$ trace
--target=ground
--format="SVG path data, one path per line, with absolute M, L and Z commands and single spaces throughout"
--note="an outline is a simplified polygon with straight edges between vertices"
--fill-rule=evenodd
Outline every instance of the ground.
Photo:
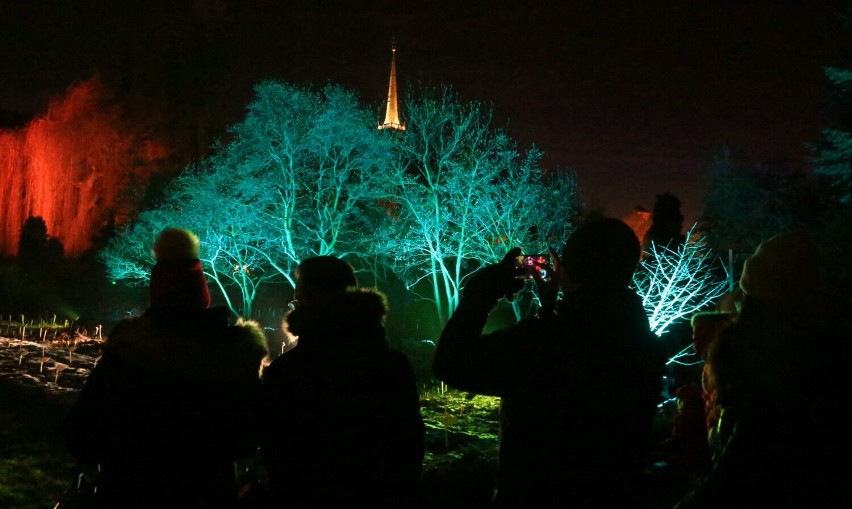
M 40 342 L 0 337 L 0 459 L 0 507 L 15 509 L 41 509 L 53 507 L 77 472 L 77 466 L 63 446 L 61 424 L 66 413 L 99 355 L 99 344 L 92 340 L 66 334 Z M 10 331 L 0 328 L 0 334 L 9 335 Z
M 11 509 L 43 509 L 53 507 L 79 472 L 79 466 L 64 448 L 61 427 L 67 411 L 99 358 L 102 342 L 95 333 L 61 331 L 49 328 L 27 330 L 27 337 L 21 338 L 21 331 L 0 320 L 0 507 Z M 425 460 L 422 491 L 423 509 L 484 509 L 489 506 L 497 455 L 497 399 L 450 390 L 439 384 L 421 386 L 422 411 L 427 428 Z M 655 509 L 672 506 L 682 493 L 683 485 L 670 477 L 653 475 L 655 495 L 647 507 Z M 663 420 L 663 432 L 668 433 L 668 420 Z
M 79 466 L 64 448 L 61 425 L 70 406 L 99 358 L 102 341 L 87 334 L 74 333 L 46 327 L 28 329 L 22 340 L 20 328 L 0 322 L 0 507 L 12 509 L 43 509 L 53 507 L 79 471 Z M 423 490 L 424 509 L 483 508 L 488 507 L 497 451 L 497 400 L 453 391 L 439 386 L 422 388 L 423 412 L 427 427 L 427 456 L 425 464 Z

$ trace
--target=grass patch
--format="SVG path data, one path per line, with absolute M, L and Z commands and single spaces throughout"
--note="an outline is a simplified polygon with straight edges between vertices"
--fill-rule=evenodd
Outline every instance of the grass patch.
M 66 488 L 77 471 L 77 465 L 62 444 L 60 428 L 70 395 L 52 396 L 37 388 L 22 386 L 4 376 L 0 381 L 0 458 L 0 507 L 15 509 L 43 509 L 53 507 Z
M 0 507 L 20 509 L 42 509 L 52 507 L 66 488 L 76 471 L 73 461 L 69 458 L 64 461 L 61 454 L 52 449 L 34 449 L 28 452 L 17 455 L 8 456 L 0 462 Z
M 423 478 L 423 508 L 489 508 L 497 465 L 499 417 L 499 398 L 461 392 L 436 386 L 425 389 L 421 395 L 421 410 L 426 428 L 426 453 Z

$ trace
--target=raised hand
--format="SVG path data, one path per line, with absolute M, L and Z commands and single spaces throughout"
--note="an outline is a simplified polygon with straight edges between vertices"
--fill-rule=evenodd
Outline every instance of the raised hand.
M 560 270 L 560 261 L 556 251 L 549 247 L 548 250 L 553 266 L 552 276 L 548 279 L 543 279 L 537 271 L 533 274 L 541 307 L 540 314 L 546 314 L 552 313 L 555 308 L 557 298 L 560 286 L 559 284 Z
M 515 266 L 515 260 L 521 253 L 521 249 L 516 247 L 509 250 L 501 261 L 483 268 L 473 275 L 464 288 L 464 296 L 475 296 L 495 301 L 502 297 L 510 301 L 514 299 L 514 295 L 523 287 L 523 281 L 517 278 L 518 270 Z

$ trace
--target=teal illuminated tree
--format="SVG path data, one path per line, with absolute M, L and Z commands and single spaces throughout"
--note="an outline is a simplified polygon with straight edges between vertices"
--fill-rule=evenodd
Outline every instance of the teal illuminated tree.
M 318 91 L 272 81 L 259 84 L 245 120 L 231 129 L 232 141 L 217 146 L 210 158 L 186 170 L 166 188 L 164 201 L 155 209 L 144 212 L 133 224 L 121 229 L 100 256 L 113 279 L 139 285 L 146 283 L 152 262 L 148 249 L 159 230 L 167 226 L 181 226 L 191 229 L 199 236 L 202 260 L 208 275 L 232 310 L 248 317 L 260 286 L 276 278 L 294 285 L 293 270 L 303 258 L 316 255 L 358 256 L 363 254 L 365 235 L 377 210 L 373 197 L 376 187 L 373 182 L 388 152 L 387 143 L 374 128 L 371 113 L 360 107 L 354 94 L 332 85 Z M 238 297 L 231 297 L 231 289 L 236 289 Z
M 823 140 L 810 146 L 816 154 L 812 161 L 815 166 L 815 173 L 827 177 L 836 195 L 826 208 L 825 221 L 819 236 L 822 257 L 827 268 L 825 276 L 831 281 L 833 286 L 843 289 L 847 296 L 852 295 L 852 258 L 848 255 L 852 248 L 852 234 L 849 229 L 852 222 L 852 91 L 852 69 L 828 67 L 825 71 L 826 76 L 835 86 L 835 93 L 833 97 L 833 109 L 830 115 L 833 127 L 822 130 Z
M 142 212 L 132 225 L 122 227 L 116 236 L 100 254 L 101 260 L 106 264 L 109 277 L 116 281 L 121 281 L 130 286 L 142 286 L 148 283 L 154 260 L 150 250 L 153 241 L 163 228 L 173 225 L 189 228 L 198 234 L 200 242 L 200 258 L 209 281 L 216 287 L 230 309 L 240 315 L 251 316 L 253 303 L 259 289 L 263 283 L 276 277 L 277 273 L 269 268 L 255 250 L 248 247 L 253 240 L 245 233 L 248 224 L 240 218 L 233 202 L 225 201 L 212 213 L 198 213 L 194 208 L 201 204 L 192 202 L 176 205 L 174 201 L 168 200 L 159 209 Z M 200 185 L 204 182 L 195 176 L 189 177 L 183 176 L 168 189 L 172 192 L 179 187 Z M 236 211 L 229 225 L 221 225 L 222 215 Z M 253 231 L 249 234 L 253 236 L 257 233 Z
M 362 256 L 367 248 L 365 238 L 378 211 L 375 200 L 380 194 L 377 180 L 382 174 L 389 151 L 388 141 L 375 129 L 372 113 L 359 106 L 355 94 L 330 85 L 318 92 L 278 82 L 266 82 L 256 87 L 257 99 L 250 105 L 247 119 L 233 129 L 235 140 L 222 150 L 222 157 L 213 159 L 213 166 L 237 168 L 240 178 L 246 179 L 245 191 L 251 193 L 258 220 L 265 222 L 264 243 L 257 249 L 270 265 L 292 284 L 292 271 L 303 258 L 317 255 Z
M 841 112 L 839 120 L 840 127 L 822 129 L 822 133 L 824 138 L 822 142 L 811 146 L 818 153 L 813 159 L 816 173 L 831 177 L 833 184 L 840 190 L 840 199 L 845 203 L 849 204 L 852 200 L 852 132 L 848 129 L 852 128 L 852 119 L 844 118 L 844 114 L 848 116 L 852 100 L 849 91 L 852 86 L 852 70 L 830 67 L 825 69 L 826 75 L 838 89 L 836 99 L 846 111 Z
M 704 210 L 702 220 L 702 228 L 711 247 L 719 253 L 731 250 L 740 254 L 751 254 L 761 241 L 779 233 L 796 229 L 820 231 L 836 210 L 837 193 L 827 176 L 815 173 L 799 165 L 780 162 L 750 165 L 733 156 L 731 151 L 725 150 L 718 155 L 711 166 L 708 190 L 704 196 Z
M 169 225 L 191 228 L 199 236 L 202 260 L 209 277 L 233 311 L 249 317 L 259 288 L 275 279 L 294 285 L 293 270 L 306 256 L 331 255 L 376 263 L 391 269 L 411 289 L 421 289 L 421 281 L 427 284 L 440 322 L 456 308 L 464 278 L 485 264 L 500 258 L 512 245 L 536 252 L 564 241 L 576 212 L 574 175 L 566 171 L 545 172 L 539 165 L 540 152 L 533 148 L 523 156 L 510 136 L 492 125 L 491 110 L 478 103 L 462 103 L 450 89 L 433 90 L 406 105 L 408 130 L 397 132 L 376 130 L 372 113 L 360 107 L 354 94 L 332 85 L 318 90 L 275 82 L 259 83 L 245 120 L 232 128 L 230 142 L 218 145 L 209 158 L 186 170 L 165 189 L 165 199 L 155 208 L 141 213 L 133 224 L 121 228 L 100 255 L 113 279 L 145 285 L 153 261 L 148 250 L 158 232 Z
M 386 178 L 382 200 L 388 212 L 386 222 L 375 238 L 375 252 L 385 254 L 394 272 L 409 288 L 433 303 L 440 323 L 457 307 L 463 282 L 472 272 L 502 257 L 511 246 L 519 246 L 528 251 L 540 251 L 565 239 L 570 230 L 571 218 L 576 214 L 575 181 L 571 173 L 546 172 L 539 166 L 540 152 L 533 148 L 523 155 L 507 133 L 493 125 L 492 109 L 478 102 L 462 102 L 451 88 L 427 89 L 418 98 L 408 98 L 404 105 L 407 121 L 407 131 L 390 134 L 393 144 L 389 164 L 383 171 Z

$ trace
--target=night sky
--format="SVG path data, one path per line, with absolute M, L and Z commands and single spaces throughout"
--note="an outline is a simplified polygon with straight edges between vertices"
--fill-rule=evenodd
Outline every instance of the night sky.
M 386 92 L 391 36 L 398 44 L 398 74 L 402 92 L 418 83 L 451 84 L 466 98 L 493 102 L 500 121 L 524 147 L 533 142 L 546 152 L 545 165 L 576 170 L 586 205 L 620 217 L 638 204 L 651 209 L 656 194 L 669 191 L 681 197 L 688 220 L 698 216 L 708 158 L 726 145 L 740 151 L 753 163 L 770 160 L 804 161 L 808 154 L 803 143 L 818 140 L 831 87 L 821 71 L 825 65 L 852 66 L 852 31 L 842 27 L 843 2 L 821 1 L 549 1 L 422 0 L 418 1 L 148 0 L 143 2 L 109 1 L 0 0 L 0 113 L 7 118 L 34 116 L 75 81 L 87 79 L 98 72 L 120 86 L 169 87 L 175 76 L 158 75 L 184 66 L 205 76 L 193 100 L 210 97 L 210 122 L 223 128 L 241 120 L 254 83 L 266 78 L 321 85 L 330 81 L 358 91 L 365 103 L 376 108 L 377 122 Z M 160 93 L 137 94 L 138 101 L 158 101 Z

